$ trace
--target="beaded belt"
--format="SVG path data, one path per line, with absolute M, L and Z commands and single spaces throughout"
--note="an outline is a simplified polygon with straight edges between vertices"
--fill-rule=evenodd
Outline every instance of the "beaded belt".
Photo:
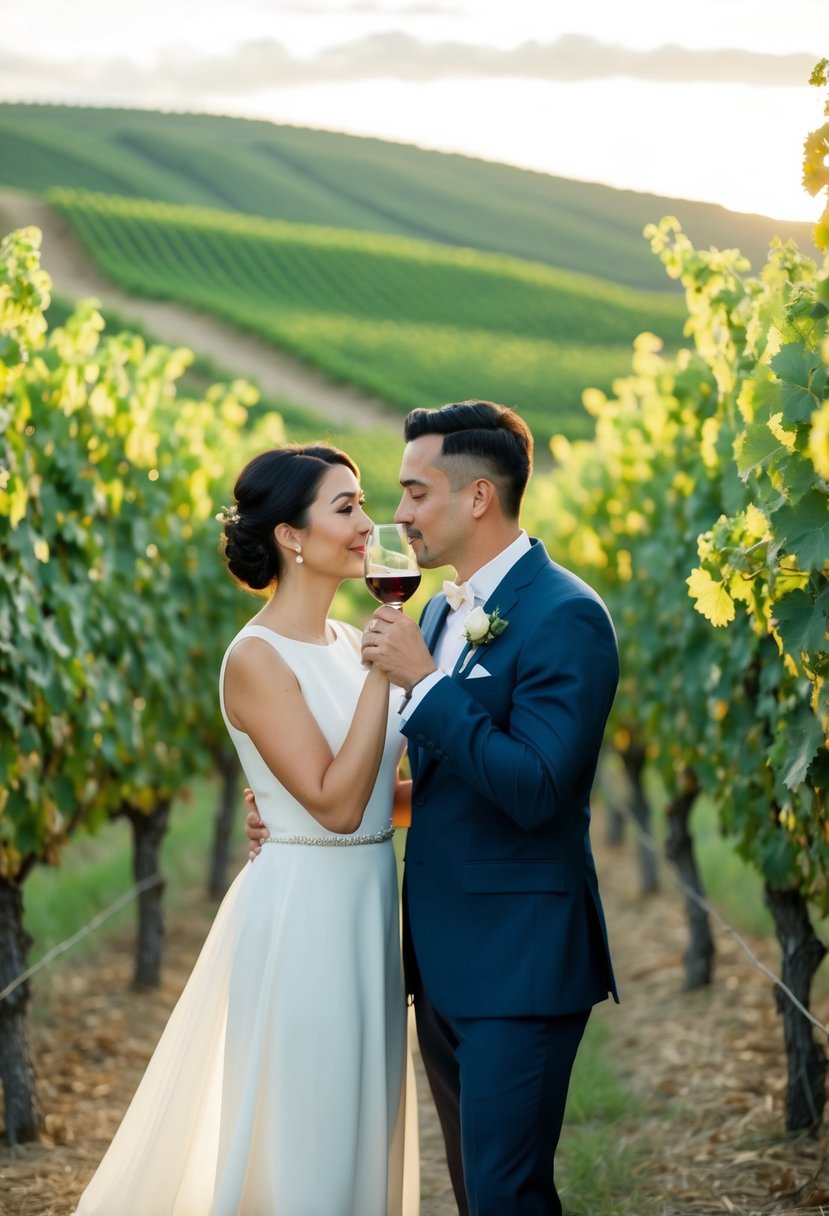
M 269 836 L 262 841 L 263 844 L 278 844 L 324 846 L 352 846 L 378 844 L 392 839 L 394 832 L 394 827 L 390 826 L 382 831 L 371 834 L 355 835 L 335 835 L 321 837 L 313 836 Z

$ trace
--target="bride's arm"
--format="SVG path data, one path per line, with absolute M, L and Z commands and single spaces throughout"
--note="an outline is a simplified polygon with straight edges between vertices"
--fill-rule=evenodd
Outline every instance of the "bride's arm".
M 244 795 L 248 810 L 245 817 L 245 830 L 249 844 L 249 858 L 254 861 L 261 851 L 261 843 L 269 834 L 268 828 L 260 817 L 253 792 L 250 788 L 245 788 Z M 411 816 L 412 780 L 400 778 L 398 771 L 393 796 L 392 822 L 396 828 L 409 827 Z
M 327 829 L 345 834 L 355 831 L 359 826 L 378 773 L 385 740 L 388 710 L 389 680 L 378 670 L 369 670 L 358 700 L 349 730 L 340 750 L 334 755 L 303 698 L 298 681 L 282 658 L 263 639 L 245 638 L 236 645 L 228 659 L 224 684 L 225 709 L 232 724 L 247 734 L 277 780 Z

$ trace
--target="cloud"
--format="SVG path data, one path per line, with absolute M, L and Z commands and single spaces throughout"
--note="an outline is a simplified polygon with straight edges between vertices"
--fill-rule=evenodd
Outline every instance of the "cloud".
M 776 55 L 732 49 L 694 50 L 674 45 L 643 51 L 601 42 L 587 36 L 568 34 L 549 44 L 531 40 L 509 50 L 453 42 L 423 43 L 403 33 L 391 32 L 376 35 L 322 52 L 313 66 L 328 78 L 359 78 L 380 74 L 412 80 L 454 76 L 508 76 L 570 82 L 622 76 L 661 83 L 729 83 L 779 85 L 804 85 L 814 64 L 814 56 L 803 54 Z
M 462 6 L 440 3 L 416 2 L 391 5 L 384 3 L 380 0 L 353 0 L 345 5 L 317 2 L 313 0 L 286 0 L 278 5 L 278 11 L 306 15 L 377 15 L 385 17 L 445 17 L 463 16 L 465 12 Z
M 462 6 L 436 3 L 410 3 L 390 8 L 380 3 L 376 3 L 371 0 L 356 0 L 353 4 L 347 7 L 347 11 L 362 13 L 366 12 L 410 16 L 455 16 L 464 15 L 465 11 Z
M 367 80 L 383 77 L 415 82 L 450 77 L 514 77 L 564 82 L 578 82 L 622 76 L 657 83 L 718 83 L 781 86 L 805 86 L 815 57 L 801 53 L 778 55 L 733 49 L 697 50 L 671 45 L 644 52 L 570 33 L 549 44 L 531 40 L 511 50 L 454 42 L 427 43 L 399 31 L 387 31 L 325 49 L 312 59 L 300 59 L 274 40 L 250 41 L 223 55 L 194 57 L 177 48 L 162 52 L 155 67 L 143 67 L 123 58 L 98 62 L 87 60 L 49 63 L 30 57 L 0 52 L 0 77 L 4 95 L 57 96 L 63 91 L 105 94 L 107 98 L 163 97 L 166 102 L 189 104 L 198 93 L 230 99 L 254 95 L 262 90 L 327 82 Z

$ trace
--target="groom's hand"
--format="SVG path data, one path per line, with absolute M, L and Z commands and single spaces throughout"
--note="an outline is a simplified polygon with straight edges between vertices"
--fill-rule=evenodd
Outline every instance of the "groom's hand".
M 261 843 L 270 833 L 258 813 L 254 794 L 250 788 L 245 788 L 245 799 L 250 809 L 245 820 L 245 828 L 250 846 L 249 859 L 254 860 L 261 851 Z
M 377 610 L 364 629 L 362 649 L 363 661 L 375 665 L 388 676 L 391 682 L 403 688 L 407 688 L 437 669 L 416 622 L 401 611 L 387 606 L 382 606 Z

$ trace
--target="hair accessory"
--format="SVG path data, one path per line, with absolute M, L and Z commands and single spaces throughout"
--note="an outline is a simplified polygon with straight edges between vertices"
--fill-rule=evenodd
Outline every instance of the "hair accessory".
M 301 554 L 301 549 L 298 545 L 296 551 L 297 555 L 295 559 L 296 564 L 303 564 L 304 560 Z
M 240 515 L 236 504 L 232 504 L 230 507 L 222 506 L 221 510 L 216 514 L 215 518 L 225 524 L 234 524 L 238 523 L 240 519 Z

